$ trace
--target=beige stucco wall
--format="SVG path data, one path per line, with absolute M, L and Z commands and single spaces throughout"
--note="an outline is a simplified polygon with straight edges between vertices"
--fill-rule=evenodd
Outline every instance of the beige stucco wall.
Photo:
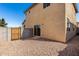
M 44 23 L 42 27 L 42 36 L 49 39 L 54 40 L 60 41 L 63 42 L 65 41 L 65 19 L 64 21 L 65 17 L 65 5 L 63 4 L 51 4 L 51 6 L 50 6 L 46 9 L 44 11 L 45 14 L 44 15 L 45 19 L 43 23 Z M 61 36 L 60 34 L 61 32 Z
M 68 40 L 72 38 L 76 33 L 76 25 L 77 27 L 76 21 L 76 17 L 75 8 L 74 10 L 73 4 L 69 3 L 65 4 L 65 21 L 66 19 L 65 24 L 65 28 L 66 26 L 65 31 L 67 41 Z M 67 31 L 67 19 L 68 17 L 71 23 L 70 31 Z M 75 30 L 72 29 L 75 28 Z
M 34 28 L 34 25 L 39 24 L 41 29 L 41 37 L 47 38 L 53 40 L 64 42 L 65 42 L 65 4 L 56 3 L 58 4 L 54 3 L 52 3 L 50 6 L 44 9 L 43 6 L 43 4 L 38 4 L 32 8 L 31 7 L 30 12 L 31 13 L 27 12 L 27 19 L 25 23 L 26 24 L 26 28 Z

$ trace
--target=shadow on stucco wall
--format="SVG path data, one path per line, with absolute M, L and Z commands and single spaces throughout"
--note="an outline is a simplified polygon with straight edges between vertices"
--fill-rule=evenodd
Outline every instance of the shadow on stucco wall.
M 77 28 L 77 35 L 79 35 L 79 28 Z
M 28 38 L 33 37 L 33 29 L 31 28 L 24 28 L 22 32 L 21 38 L 23 39 L 21 40 L 24 40 Z
M 77 26 L 70 22 L 68 23 L 70 24 L 69 28 L 66 29 L 67 33 L 66 31 L 66 41 L 68 41 L 74 37 L 77 33 Z M 68 26 L 68 25 L 67 24 L 67 26 Z
M 78 27 L 71 23 L 72 26 L 71 26 L 72 27 L 71 30 L 74 30 L 74 28 L 73 27 L 76 27 L 77 29 L 76 29 L 76 34 L 73 36 L 73 33 L 69 33 L 67 32 L 68 34 L 66 35 L 71 36 L 71 39 L 67 41 L 66 45 L 68 45 L 65 47 L 65 49 L 62 50 L 62 51 L 59 51 L 59 56 L 79 56 L 79 36 L 78 35 L 76 35 L 79 29 L 79 28 L 77 28 Z M 69 35 L 68 34 L 69 34 Z M 72 35 L 72 36 L 71 35 Z

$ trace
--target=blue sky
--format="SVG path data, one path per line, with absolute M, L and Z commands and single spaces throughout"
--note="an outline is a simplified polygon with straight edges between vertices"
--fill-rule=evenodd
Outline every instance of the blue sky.
M 78 12 L 76 15 L 76 18 L 79 23 L 79 2 L 77 5 L 76 3 Z
M 3 18 L 5 19 L 8 24 L 8 27 L 16 27 L 21 26 L 23 21 L 25 18 L 24 11 L 30 7 L 31 5 L 32 7 L 32 3 L 0 3 L 0 19 Z M 77 21 L 79 21 L 79 13 L 77 13 L 76 16 Z M 79 4 L 77 4 L 77 8 L 79 11 Z
M 22 23 L 25 18 L 24 11 L 29 8 L 32 4 L 30 3 L 18 3 L 20 4 L 16 3 L 3 3 L 5 4 L 1 3 L 0 4 L 0 19 L 3 18 L 5 19 L 8 24 L 8 27 L 16 27 L 21 26 Z

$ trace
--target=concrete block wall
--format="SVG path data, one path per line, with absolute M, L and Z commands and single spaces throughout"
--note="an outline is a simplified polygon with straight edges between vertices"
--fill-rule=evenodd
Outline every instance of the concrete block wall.
M 9 28 L 7 29 L 8 33 L 8 41 L 11 41 L 11 28 Z
M 0 27 L 0 40 L 3 41 L 11 41 L 11 28 L 4 27 Z
M 4 27 L 0 27 L 0 41 L 11 41 L 11 36 L 12 36 L 11 32 L 11 28 Z M 33 29 L 31 28 L 21 28 L 21 39 L 25 39 L 29 38 L 33 36 Z
M 7 37 L 8 33 L 7 28 L 1 27 L 0 28 L 0 40 L 8 40 L 8 35 Z

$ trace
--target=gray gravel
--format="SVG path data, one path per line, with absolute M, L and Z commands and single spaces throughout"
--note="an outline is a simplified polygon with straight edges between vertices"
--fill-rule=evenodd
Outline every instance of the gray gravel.
M 0 55 L 3 56 L 73 56 L 77 55 L 75 56 L 79 55 L 79 37 L 77 36 L 74 38 L 66 44 L 58 42 L 51 41 L 40 39 L 29 38 L 29 39 L 22 40 L 8 41 L 10 42 L 4 41 L 0 41 Z

